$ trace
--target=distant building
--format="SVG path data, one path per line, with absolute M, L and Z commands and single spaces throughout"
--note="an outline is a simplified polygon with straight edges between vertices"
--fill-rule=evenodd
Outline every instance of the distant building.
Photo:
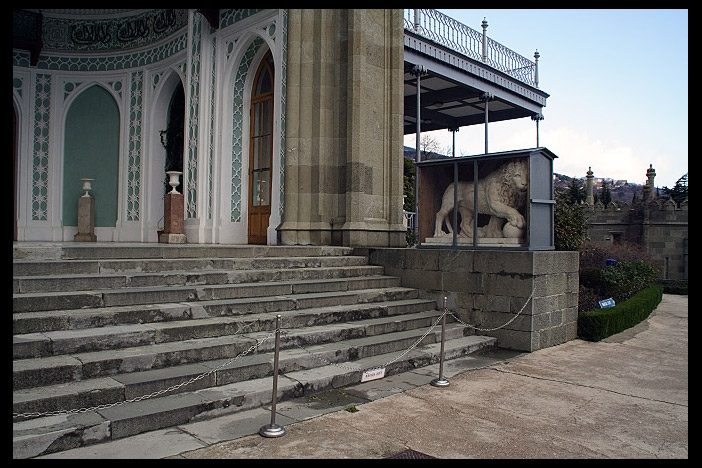
M 651 165 L 647 171 L 647 181 L 642 199 L 632 204 L 621 202 L 612 202 L 605 208 L 601 202 L 593 203 L 586 203 L 590 208 L 588 234 L 591 241 L 597 245 L 605 246 L 625 242 L 630 242 L 644 246 L 661 272 L 661 279 L 676 280 L 688 280 L 688 200 L 677 203 L 671 198 L 657 197 L 654 183 L 655 171 Z M 586 187 L 588 200 L 593 200 L 592 183 Z M 588 177 L 596 180 L 589 171 Z

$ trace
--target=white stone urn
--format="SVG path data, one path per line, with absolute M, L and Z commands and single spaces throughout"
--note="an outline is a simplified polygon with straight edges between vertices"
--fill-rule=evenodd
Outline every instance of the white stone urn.
M 172 189 L 169 193 L 177 194 L 179 193 L 176 189 L 176 188 L 179 184 L 179 176 L 183 173 L 180 171 L 167 171 L 166 173 L 169 177 L 169 184 L 172 188 Z
M 82 189 L 85 192 L 82 196 L 82 198 L 91 198 L 89 192 L 92 188 L 91 182 L 95 180 L 94 179 L 88 178 L 81 178 L 82 184 Z

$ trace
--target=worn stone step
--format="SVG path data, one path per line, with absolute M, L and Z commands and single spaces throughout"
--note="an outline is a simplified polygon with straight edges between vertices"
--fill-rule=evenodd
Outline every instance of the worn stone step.
M 57 384 L 119 374 L 166 368 L 189 363 L 231 358 L 259 343 L 258 352 L 272 351 L 272 344 L 265 341 L 271 331 L 250 333 L 147 344 L 137 344 L 131 347 L 54 356 L 37 359 L 13 360 L 13 389 L 19 389 Z M 389 341 L 398 339 L 395 335 L 383 335 L 429 325 L 429 321 L 436 315 L 436 310 L 419 313 L 377 318 L 359 321 L 311 326 L 286 330 L 281 344 L 285 348 L 381 335 Z M 273 322 L 271 329 L 276 328 Z
M 251 332 L 275 329 L 275 316 L 269 313 L 230 317 L 213 317 L 142 324 L 108 325 L 101 327 L 51 331 L 13 335 L 13 359 L 25 359 L 148 345 L 190 339 L 237 335 L 246 331 Z M 380 315 L 388 315 L 388 304 L 364 306 L 341 306 L 333 308 L 312 309 L 285 313 L 286 327 L 293 328 L 301 326 L 309 326 L 369 318 Z M 434 309 L 434 302 L 426 301 L 418 301 L 413 305 L 421 305 L 422 310 Z M 411 303 L 405 300 L 403 310 L 407 313 L 412 313 Z M 400 306 L 394 305 L 396 311 Z
M 270 404 L 272 391 L 272 375 L 214 387 L 210 387 L 122 404 L 84 413 L 62 414 L 13 423 L 13 458 L 28 458 L 86 445 L 109 441 L 161 428 L 202 420 L 255 408 Z M 277 402 L 283 401 L 359 382 L 363 370 L 375 367 L 379 364 L 391 362 L 385 369 L 385 376 L 391 375 L 438 362 L 440 354 L 440 343 L 432 343 L 418 346 L 399 358 L 394 352 L 302 370 L 281 371 L 278 380 Z M 444 353 L 446 359 L 451 359 L 497 345 L 494 338 L 479 336 L 467 336 L 446 341 Z
M 270 257 L 327 256 L 338 256 L 351 255 L 353 251 L 352 247 L 330 246 L 293 246 L 190 244 L 134 243 L 88 243 L 82 244 L 62 243 L 14 242 L 13 247 L 13 259 L 18 260 L 100 259 L 118 259 L 141 258 L 146 259 L 230 257 L 237 258 Z
M 127 259 L 51 260 L 34 261 L 30 260 L 13 260 L 13 277 L 59 275 L 82 274 L 139 273 L 153 273 L 171 271 L 236 270 L 334 267 L 367 265 L 367 258 L 362 256 L 343 255 L 345 256 L 331 256 L 265 257 L 226 258 L 212 257 L 203 258 Z
M 276 281 L 253 283 L 160 287 L 125 288 L 112 290 L 108 289 L 99 290 L 17 294 L 13 294 L 13 312 L 21 312 L 104 307 L 145 304 L 199 301 L 302 294 L 314 292 L 352 290 L 396 286 L 400 284 L 400 279 L 396 277 L 382 276 L 374 276 L 307 280 Z
M 387 290 L 377 289 L 369 291 L 354 291 L 333 295 L 326 294 L 318 297 L 320 305 L 308 307 L 298 307 L 295 297 L 253 298 L 234 300 L 152 304 L 82 309 L 13 313 L 13 334 L 27 334 L 66 330 L 75 330 L 116 325 L 167 322 L 198 319 L 212 317 L 232 316 L 241 323 L 249 323 L 259 319 L 257 314 L 269 312 L 286 312 L 288 317 L 295 317 L 303 313 L 300 309 L 310 309 L 313 315 L 315 307 L 324 307 L 324 311 L 331 311 L 335 314 L 333 320 L 342 313 L 345 321 L 364 314 L 364 308 L 372 308 L 382 312 L 386 307 L 391 315 L 400 307 L 408 308 L 409 312 L 417 311 L 414 307 L 422 307 L 435 302 L 416 298 L 416 291 L 404 288 Z M 305 295 L 296 297 L 309 306 L 314 296 Z M 394 302 L 386 304 L 382 301 L 391 296 Z
M 381 276 L 384 270 L 382 266 L 361 265 L 357 266 L 329 266 L 312 268 L 308 267 L 273 269 L 225 270 L 221 269 L 204 271 L 180 270 L 161 272 L 138 273 L 94 274 L 88 276 L 81 274 L 38 276 L 13 276 L 13 294 L 57 292 L 58 291 L 87 291 L 99 289 L 114 289 L 140 287 L 161 287 L 249 283 L 256 282 L 289 281 L 299 279 L 326 279 L 369 276 Z

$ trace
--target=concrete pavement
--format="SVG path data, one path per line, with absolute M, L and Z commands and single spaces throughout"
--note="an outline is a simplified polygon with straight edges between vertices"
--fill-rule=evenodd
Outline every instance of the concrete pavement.
M 258 436 L 257 429 L 270 422 L 270 411 L 262 409 L 190 424 L 51 455 L 41 458 L 387 458 L 408 451 L 438 458 L 643 458 L 688 459 L 688 296 L 664 295 L 662 302 L 645 322 L 597 343 L 578 340 L 525 354 L 505 350 L 445 362 L 444 376 L 450 380 L 449 387 L 439 388 L 427 384 L 438 375 L 436 366 L 279 404 L 275 423 L 285 426 L 286 434 L 278 439 Z

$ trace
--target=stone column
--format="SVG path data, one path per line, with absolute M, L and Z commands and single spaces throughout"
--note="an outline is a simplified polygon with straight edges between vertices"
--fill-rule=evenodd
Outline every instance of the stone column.
M 405 246 L 405 229 L 403 223 L 402 205 L 403 187 L 403 98 L 404 35 L 402 10 L 293 10 L 288 15 L 288 51 L 286 113 L 285 210 L 280 230 L 282 244 L 336 244 L 352 246 Z
M 590 166 L 586 175 L 586 203 L 591 206 L 594 206 L 594 174 L 591 170 Z

